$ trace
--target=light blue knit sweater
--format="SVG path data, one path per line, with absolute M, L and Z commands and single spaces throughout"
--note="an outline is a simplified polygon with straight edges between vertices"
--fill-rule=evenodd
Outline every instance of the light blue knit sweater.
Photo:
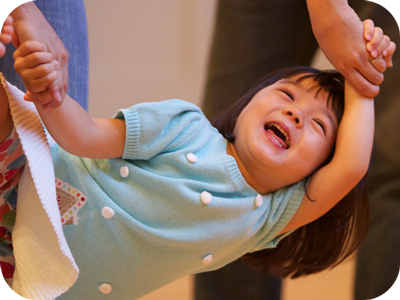
M 52 147 L 60 206 L 65 213 L 63 217 L 65 235 L 80 271 L 78 280 L 72 288 L 58 299 L 113 299 L 118 300 L 135 299 L 185 275 L 217 269 L 249 252 L 274 247 L 285 236 L 277 236 L 294 215 L 304 196 L 304 190 L 301 182 L 272 194 L 260 197 L 244 180 L 233 157 L 226 154 L 227 141 L 210 124 L 195 105 L 178 100 L 154 103 L 144 103 L 119 111 L 115 117 L 125 119 L 127 132 L 123 159 L 100 160 L 75 157 L 56 146 Z

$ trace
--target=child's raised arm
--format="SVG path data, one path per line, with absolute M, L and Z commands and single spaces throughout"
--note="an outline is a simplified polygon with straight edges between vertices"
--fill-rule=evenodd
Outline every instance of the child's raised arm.
M 60 106 L 55 108 L 49 108 L 45 106 L 54 99 L 49 98 L 49 93 L 42 93 L 57 80 L 57 74 L 56 69 L 58 65 L 53 59 L 52 54 L 46 51 L 45 46 L 38 42 L 30 41 L 22 44 L 14 54 L 15 62 L 15 68 L 23 79 L 27 87 L 28 91 L 25 96 L 25 100 L 34 102 L 43 122 L 51 135 L 59 145 L 67 151 L 75 155 L 94 158 L 111 158 L 122 157 L 125 141 L 125 121 L 118 119 L 105 119 L 93 118 L 77 103 L 67 95 Z
M 365 175 L 369 167 L 372 149 L 374 132 L 374 101 L 360 94 L 346 81 L 345 86 L 345 107 L 343 116 L 338 130 L 334 155 L 331 161 L 316 172 L 312 177 L 307 188 L 308 195 L 315 201 L 311 201 L 305 196 L 297 212 L 281 233 L 296 229 L 317 219 L 326 213 L 350 192 L 360 181 Z M 387 36 L 384 36 L 381 30 L 375 28 L 371 20 L 369 20 L 364 23 L 364 34 L 370 33 L 371 37 L 366 47 L 371 57 L 370 62 L 377 70 L 382 72 L 393 65 L 391 59 L 396 47 L 394 43 L 390 41 Z

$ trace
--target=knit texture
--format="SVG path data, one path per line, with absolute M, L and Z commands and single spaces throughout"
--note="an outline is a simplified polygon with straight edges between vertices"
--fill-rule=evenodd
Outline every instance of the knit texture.
M 13 282 L 13 290 L 20 295 L 30 299 L 53 299 L 68 290 L 75 282 L 79 272 L 65 239 L 61 225 L 61 220 L 57 203 L 54 171 L 48 143 L 45 131 L 34 105 L 23 100 L 23 93 L 15 87 L 6 82 L 5 78 L 0 72 L 0 82 L 5 89 L 8 97 L 10 109 L 14 124 L 21 141 L 22 147 L 27 159 L 25 167 L 19 183 L 19 191 L 17 203 L 17 214 L 15 226 L 13 232 L 13 242 L 16 265 Z

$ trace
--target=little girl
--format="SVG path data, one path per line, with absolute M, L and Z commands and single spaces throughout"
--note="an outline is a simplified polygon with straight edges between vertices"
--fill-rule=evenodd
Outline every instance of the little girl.
M 374 122 L 373 101 L 360 95 L 347 84 L 344 92 L 344 78 L 336 72 L 326 72 L 304 67 L 298 67 L 280 70 L 266 76 L 240 100 L 211 125 L 195 105 L 178 100 L 140 104 L 119 111 L 113 119 L 92 119 L 68 94 L 58 108 L 45 108 L 52 99 L 44 92 L 56 79 L 57 65 L 41 43 L 31 41 L 22 44 L 15 53 L 16 69 L 24 80 L 29 91 L 24 98 L 34 103 L 48 131 L 58 144 L 51 145 L 51 156 L 54 164 L 58 206 L 62 215 L 50 215 L 49 219 L 57 234 L 58 222 L 63 224 L 63 236 L 57 237 L 64 256 L 69 258 L 70 248 L 73 258 L 68 263 L 80 270 L 78 281 L 60 291 L 56 286 L 60 282 L 33 284 L 30 275 L 22 261 L 28 253 L 18 254 L 15 239 L 17 223 L 13 233 L 18 283 L 13 282 L 13 290 L 35 299 L 53 298 L 64 292 L 58 299 L 135 299 L 184 275 L 214 270 L 248 253 L 250 263 L 274 271 L 282 276 L 297 276 L 314 273 L 336 264 L 355 251 L 365 233 L 367 203 L 363 189 L 354 190 L 367 172 L 371 154 Z M 25 117 L 23 95 L 4 82 L 1 103 L 9 102 L 13 119 L 27 158 L 27 165 L 39 198 L 45 197 L 41 191 L 34 158 L 28 128 L 36 128 Z M 25 188 L 19 193 L 17 222 L 24 222 L 32 192 Z M 384 57 L 370 63 L 384 64 L 394 52 L 394 46 L 378 36 L 374 36 Z M 45 222 L 45 217 L 37 216 L 36 223 Z M 51 267 L 43 265 L 44 272 L 50 272 Z M 42 240 L 41 232 L 34 236 Z M 69 248 L 64 247 L 64 235 Z

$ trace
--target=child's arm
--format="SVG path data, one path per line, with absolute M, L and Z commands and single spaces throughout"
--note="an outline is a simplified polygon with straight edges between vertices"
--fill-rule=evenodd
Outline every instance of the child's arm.
M 22 44 L 14 54 L 16 60 L 15 67 L 17 71 L 23 79 L 29 91 L 25 96 L 26 100 L 34 102 L 39 113 L 46 127 L 51 135 L 59 145 L 67 151 L 75 155 L 94 158 L 109 158 L 122 157 L 125 143 L 125 121 L 118 119 L 106 119 L 92 118 L 83 108 L 67 95 L 60 106 L 55 108 L 46 108 L 46 104 L 52 101 L 51 94 L 49 99 L 49 93 L 43 93 L 57 78 L 57 72 L 55 72 L 57 65 L 53 61 L 51 53 L 45 51 L 45 47 L 41 43 L 30 41 Z
M 360 181 L 365 175 L 369 166 L 372 149 L 374 130 L 374 104 L 373 100 L 365 97 L 359 93 L 346 81 L 345 86 L 345 108 L 342 120 L 338 130 L 334 156 L 329 163 L 317 171 L 313 175 L 307 188 L 309 196 L 316 201 L 311 201 L 305 196 L 297 212 L 281 233 L 296 229 L 317 219 L 326 213 L 350 192 Z M 375 63 L 373 59 L 379 57 L 376 55 L 371 55 L 372 63 L 377 70 L 382 69 L 386 70 L 386 66 L 391 66 L 391 58 L 396 48 L 393 42 L 387 42 L 380 33 L 379 31 L 374 31 L 371 42 L 376 43 L 374 48 L 382 51 L 383 57 L 377 59 Z M 364 24 L 367 31 L 371 29 L 368 24 Z
M 5 21 L 2 27 L 2 29 L 0 35 L 0 58 L 3 57 L 6 51 L 5 44 L 9 44 L 11 42 L 14 30 L 12 24 L 13 24 L 13 20 L 11 16 L 8 16 Z
M 4 141 L 10 133 L 13 127 L 13 123 L 10 112 L 7 98 L 6 93 L 4 89 L 2 84 L 0 84 L 0 143 Z
M 13 127 L 13 124 L 9 109 L 7 98 L 5 91 L 2 85 L 0 83 L 0 143 L 9 135 Z M 11 42 L 13 31 L 13 25 L 12 27 L 13 20 L 9 15 L 4 24 L 0 33 L 0 58 L 4 56 L 6 50 L 5 45 Z

